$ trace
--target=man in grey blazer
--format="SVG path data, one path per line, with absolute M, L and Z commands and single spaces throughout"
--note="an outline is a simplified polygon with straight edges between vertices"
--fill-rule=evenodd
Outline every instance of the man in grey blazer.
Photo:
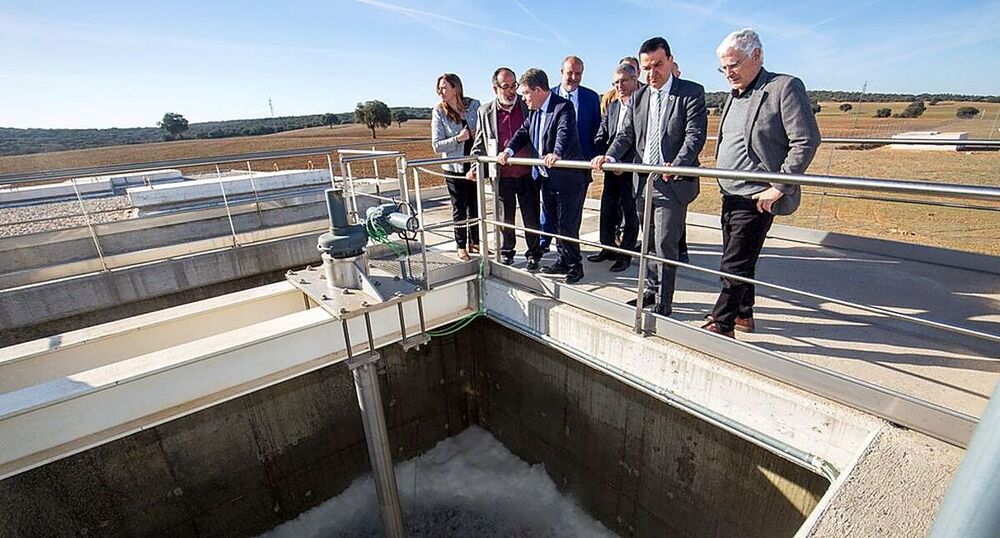
M 647 75 L 648 84 L 632 95 L 623 126 L 604 155 L 595 157 L 591 163 L 599 171 L 605 162 L 622 162 L 630 150 L 636 151 L 636 162 L 657 166 L 700 166 L 698 156 L 706 141 L 707 117 L 704 88 L 697 83 L 673 77 L 672 70 L 673 59 L 668 42 L 660 36 L 644 41 L 639 51 L 640 66 Z M 643 231 L 643 247 L 668 260 L 678 260 L 678 243 L 685 225 L 687 206 L 699 193 L 698 178 L 665 174 L 634 174 L 634 185 L 638 210 L 644 207 L 647 180 L 652 182 L 651 192 L 652 216 L 649 229 Z M 654 311 L 662 315 L 671 314 L 676 269 L 674 265 L 650 261 L 645 276 L 647 288 L 643 298 L 643 306 L 655 305 Z
M 500 149 L 505 147 L 529 115 L 528 107 L 517 93 L 518 84 L 515 73 L 510 68 L 500 67 L 493 74 L 492 83 L 496 98 L 478 109 L 478 128 L 471 154 L 496 156 Z M 497 200 L 498 220 L 508 224 L 514 224 L 516 207 L 520 206 L 525 228 L 540 229 L 540 218 L 539 214 L 540 196 L 539 183 L 532 179 L 531 168 L 527 166 L 513 166 L 497 167 L 490 165 L 494 191 Z M 539 236 L 535 233 L 526 232 L 525 236 L 527 247 L 525 255 L 529 272 L 537 270 L 543 253 L 539 247 Z M 502 240 L 500 247 L 501 262 L 507 265 L 512 264 L 515 256 L 516 238 L 515 229 L 503 228 L 501 232 Z M 515 157 L 532 157 L 530 147 L 524 147 Z M 468 174 L 469 179 L 476 179 L 476 167 L 472 167 Z
M 745 29 L 729 34 L 716 50 L 721 64 L 719 71 L 727 78 L 732 90 L 726 101 L 720 126 L 716 155 L 718 168 L 777 173 L 804 174 L 820 145 L 820 133 L 803 83 L 795 77 L 769 72 L 763 68 L 763 52 L 759 37 L 752 29 Z M 752 181 L 718 179 L 723 194 L 721 217 L 723 240 L 721 271 L 743 277 L 755 278 L 756 264 L 774 216 L 791 214 L 800 204 L 801 191 L 798 185 Z M 753 313 L 755 291 L 753 285 L 723 278 L 720 295 L 703 328 L 732 338 L 735 330 L 751 333 L 755 328 Z

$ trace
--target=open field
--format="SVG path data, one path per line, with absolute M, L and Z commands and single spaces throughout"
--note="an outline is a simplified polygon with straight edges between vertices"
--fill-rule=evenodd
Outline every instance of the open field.
M 40 154 L 0 158 L 0 173 L 33 171 L 285 149 L 354 144 L 404 151 L 410 160 L 433 156 L 428 138 L 429 120 L 413 120 L 378 132 L 379 139 L 372 140 L 366 128 L 355 125 L 312 128 L 263 136 L 210 140 L 190 140 Z M 810 188 L 795 216 L 778 218 L 778 223 L 1000 255 L 1000 213 L 996 212 L 822 196 L 817 189 Z M 849 150 L 831 144 L 822 147 L 809 171 L 816 174 L 919 180 L 948 183 L 1000 185 L 1000 152 L 901 151 L 884 148 L 869 150 Z M 837 110 L 838 103 L 824 103 L 818 118 L 824 136 L 878 137 L 911 130 L 969 131 L 972 138 L 986 138 L 1000 106 L 995 103 L 943 103 L 929 107 L 921 119 L 870 118 L 875 108 L 887 107 L 902 110 L 906 103 L 862 103 L 859 116 Z M 326 157 L 320 156 L 251 163 L 255 170 L 326 167 Z M 703 179 L 702 195 L 691 205 L 691 211 L 718 214 L 720 202 L 714 180 Z M 955 109 L 966 104 L 985 110 L 984 119 L 962 120 L 953 117 Z M 714 142 L 708 142 L 702 156 L 703 166 L 714 166 Z M 358 163 L 353 166 L 355 175 L 371 174 L 370 164 Z M 589 195 L 600 197 L 601 179 L 598 173 Z M 716 134 L 719 118 L 710 116 L 709 134 Z M 422 184 L 435 185 L 441 179 L 422 174 Z M 226 168 L 245 168 L 246 162 L 222 166 Z M 981 202 L 951 201 L 973 205 L 991 205 Z

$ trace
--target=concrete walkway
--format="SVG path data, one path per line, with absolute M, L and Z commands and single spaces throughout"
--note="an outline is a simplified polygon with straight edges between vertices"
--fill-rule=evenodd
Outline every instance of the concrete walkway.
M 737 338 L 853 377 L 977 417 L 981 414 L 1000 375 L 1000 354 L 992 342 L 774 290 L 757 289 L 756 334 L 737 333 Z M 847 301 L 880 307 L 906 314 L 992 334 L 1000 334 L 1000 280 L 993 274 L 771 237 L 767 242 L 757 270 L 758 279 Z M 682 269 L 679 273 L 672 318 L 697 325 L 711 309 L 720 288 L 717 276 Z M 634 297 L 638 270 L 637 258 L 628 272 L 609 273 L 610 261 L 597 264 L 585 261 L 585 278 L 578 286 L 601 295 L 624 301 Z M 692 265 L 718 270 L 721 247 L 721 231 L 690 224 L 694 221 L 707 222 L 713 218 L 691 216 L 687 229 Z M 584 240 L 597 241 L 597 210 L 586 209 L 581 232 Z M 435 248 L 452 249 L 454 244 L 439 243 Z M 518 258 L 514 267 L 524 268 L 524 258 Z M 523 239 L 518 239 L 518 249 L 523 252 Z M 584 255 L 595 250 L 586 246 Z

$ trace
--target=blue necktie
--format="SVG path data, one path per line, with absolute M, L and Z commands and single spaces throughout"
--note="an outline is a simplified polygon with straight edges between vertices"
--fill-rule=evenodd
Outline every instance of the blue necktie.
M 541 145 L 541 110 L 535 111 L 535 115 L 533 119 L 533 143 L 536 153 L 539 158 L 543 156 Z M 545 175 L 542 170 L 541 167 L 536 165 L 532 167 L 532 178 L 536 180 L 541 176 Z

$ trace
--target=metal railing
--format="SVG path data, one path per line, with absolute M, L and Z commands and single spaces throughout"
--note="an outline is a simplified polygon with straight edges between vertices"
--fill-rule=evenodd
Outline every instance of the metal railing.
M 966 139 L 907 138 L 864 137 L 821 137 L 821 144 L 847 144 L 870 145 L 885 145 L 896 144 L 900 145 L 951 146 L 958 146 L 970 148 L 977 148 L 1000 149 L 1000 140 Z M 707 136 L 706 141 L 717 141 L 718 136 Z
M 230 198 L 220 165 L 233 163 L 233 157 L 242 157 L 245 164 L 250 183 L 252 197 L 250 203 L 259 216 L 263 227 L 261 199 L 254 176 L 253 162 L 271 160 L 275 158 L 300 157 L 323 155 L 327 158 L 330 186 L 336 186 L 338 178 L 334 175 L 331 154 L 325 152 L 326 148 L 317 148 L 324 151 L 317 153 L 313 149 L 266 152 L 216 158 L 203 158 L 182 160 L 190 166 L 215 166 L 214 177 L 218 180 L 219 188 L 216 200 L 220 200 L 228 225 L 230 248 L 238 248 L 253 240 L 253 232 L 239 232 L 234 219 L 237 207 Z M 94 219 L 94 213 L 88 210 L 74 177 L 71 181 L 75 195 L 74 199 L 79 208 L 79 214 L 37 218 L 1 223 L 3 227 L 36 224 L 62 219 L 83 218 L 84 224 L 93 243 L 95 256 L 103 272 L 136 264 L 165 259 L 177 255 L 176 249 L 167 248 L 159 258 L 149 252 L 141 256 L 115 255 L 109 256 L 103 247 Z M 85 262 L 68 262 L 65 270 L 71 274 L 58 273 L 59 278 L 93 271 L 92 265 Z M 186 213 L 193 214 L 208 207 L 218 207 L 213 204 L 201 204 L 194 207 L 183 207 L 171 213 Z M 199 251 L 217 249 L 220 245 L 211 241 L 199 241 Z M 28 275 L 19 275 L 12 281 L 14 286 L 32 282 L 27 281 Z M 304 232 L 301 225 L 287 226 L 292 235 Z M 165 167 L 163 162 L 148 164 L 150 170 Z M 156 214 L 129 220 L 160 219 Z M 110 213 L 122 210 L 109 210 L 97 213 Z M 108 173 L 108 168 L 100 168 L 100 172 Z M 49 271 L 42 271 L 45 275 L 56 274 Z M 123 168 L 136 169 L 133 164 Z M 303 193 L 301 189 L 294 191 L 297 195 Z M 239 239 L 246 234 L 246 242 Z M 265 240 L 274 238 L 267 235 Z M 169 164 L 177 164 L 177 160 Z
M 758 364 L 777 379 L 787 380 L 826 396 L 960 446 L 967 442 L 976 421 L 975 417 L 934 403 L 819 366 L 807 364 L 793 357 L 741 341 L 734 341 L 750 359 L 735 361 L 753 369 Z M 652 319 L 657 332 L 666 322 L 668 332 L 675 333 L 674 324 L 705 334 L 698 341 L 715 336 L 706 331 L 658 315 L 642 307 L 645 266 L 652 260 L 688 270 L 743 282 L 908 323 L 995 343 L 1000 342 L 999 335 L 901 313 L 887 308 L 858 303 L 760 280 L 740 276 L 659 257 L 642 249 L 638 252 L 490 219 L 486 211 L 485 181 L 478 181 L 483 275 L 491 274 L 491 264 L 485 262 L 490 243 L 488 227 L 493 226 L 495 243 L 499 245 L 501 228 L 534 233 L 639 258 L 639 277 L 634 296 L 635 306 L 631 317 L 633 331 L 647 335 L 643 321 Z M 740 179 L 751 179 L 792 184 L 871 191 L 918 194 L 993 202 L 1000 201 L 1000 188 L 971 185 L 940 184 L 898 179 L 878 179 L 821 175 L 802 175 L 757 173 L 705 168 L 677 167 L 658 167 L 636 164 L 604 164 L 604 170 L 614 171 Z M 486 165 L 497 161 L 495 157 L 427 158 L 409 162 L 419 190 L 418 169 L 422 166 L 455 163 L 478 162 L 480 178 L 487 177 Z M 586 297 L 581 304 L 617 304 L 620 309 L 623 303 L 577 286 L 566 286 L 559 295 Z M 650 230 L 652 182 L 647 180 L 642 213 L 642 230 Z M 554 167 L 591 171 L 591 163 L 580 161 L 558 161 Z M 510 158 L 508 164 L 535 166 L 544 165 L 541 159 Z M 506 266 L 503 271 L 512 275 L 524 271 Z M 500 262 L 500 252 L 496 248 L 493 261 Z M 710 344 L 704 349 L 718 349 L 718 345 Z M 494 216 L 498 200 L 493 196 Z M 605 315 L 622 320 L 608 311 Z

